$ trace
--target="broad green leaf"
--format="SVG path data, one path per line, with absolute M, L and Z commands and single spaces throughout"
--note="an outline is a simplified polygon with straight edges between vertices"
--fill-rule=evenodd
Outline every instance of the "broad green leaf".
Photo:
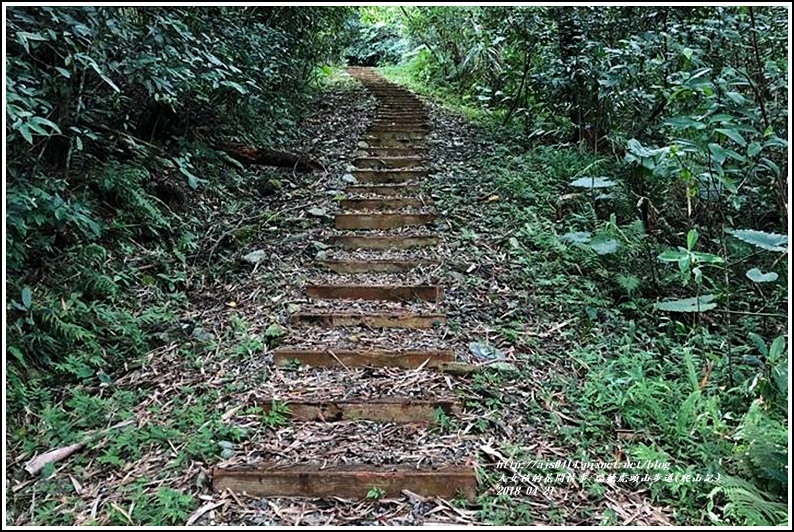
M 248 93 L 248 92 L 244 87 L 237 83 L 232 81 L 227 81 L 225 80 L 220 82 L 220 85 L 230 87 L 234 89 L 239 92 L 239 93 L 244 95 Z
M 728 230 L 727 232 L 737 238 L 745 242 L 766 250 L 780 252 L 788 252 L 788 235 L 779 234 L 747 229 L 740 230 Z
M 760 269 L 756 268 L 752 268 L 745 273 L 747 277 L 754 282 L 758 283 L 773 282 L 778 279 L 778 274 L 774 272 L 763 273 Z
M 647 148 L 640 143 L 637 139 L 632 138 L 627 141 L 627 150 L 636 155 L 640 157 L 653 157 L 660 151 L 656 149 L 651 149 Z
M 759 162 L 764 167 L 769 169 L 776 177 L 780 178 L 781 172 L 779 166 L 775 163 L 767 158 L 761 158 Z
M 570 232 L 560 236 L 560 239 L 567 242 L 576 243 L 580 243 L 584 244 L 590 241 L 592 236 L 590 232 Z
M 701 130 L 706 128 L 706 124 L 702 121 L 696 120 L 690 116 L 686 115 L 681 115 L 683 116 L 673 117 L 665 120 L 664 123 L 676 129 L 685 129 L 691 127 L 697 130 Z
M 778 146 L 784 148 L 788 148 L 788 142 L 775 135 L 766 140 L 764 144 L 765 147 L 774 146 Z
M 704 264 L 720 264 L 724 262 L 723 258 L 717 255 L 709 253 L 701 252 L 691 252 L 691 256 L 699 263 Z
M 745 146 L 746 142 L 740 133 L 734 129 L 717 128 L 716 131 L 724 135 L 740 145 Z
M 694 249 L 698 239 L 698 231 L 694 228 L 688 232 L 687 239 L 687 249 L 690 250 Z
M 725 148 L 725 153 L 731 158 L 737 161 L 741 162 L 745 162 L 746 158 L 734 150 Z
M 688 313 L 699 312 L 703 312 L 714 309 L 717 305 L 713 302 L 715 295 L 704 295 L 704 296 L 680 299 L 657 302 L 654 306 L 657 310 L 672 312 L 683 312 Z
M 768 356 L 771 361 L 777 361 L 781 356 L 785 356 L 786 340 L 784 336 L 777 336 L 773 341 L 769 348 Z
M 747 152 L 747 157 L 753 157 L 760 153 L 762 149 L 761 145 L 757 142 L 753 142 L 748 145 Z
M 664 262 L 677 262 L 683 259 L 688 259 L 688 254 L 686 249 L 680 248 L 676 251 L 672 250 L 668 250 L 658 255 L 657 260 Z
M 58 125 L 51 121 L 45 118 L 36 116 L 30 118 L 28 122 L 32 129 L 36 126 L 36 132 L 41 131 L 43 135 L 48 135 L 51 133 L 48 133 L 41 128 L 42 125 L 47 127 L 61 135 L 61 131 Z
M 24 123 L 19 126 L 18 130 L 23 137 L 28 143 L 33 144 L 33 138 L 30 129 L 26 123 Z
M 21 298 L 23 305 L 26 309 L 30 309 L 32 302 L 32 292 L 29 286 L 24 286 L 21 292 Z
M 570 186 L 582 188 L 606 188 L 614 186 L 617 183 L 605 177 L 583 177 L 575 180 L 569 183 Z
M 722 164 L 726 159 L 728 155 L 724 148 L 722 148 L 719 144 L 713 143 L 709 143 L 708 147 L 712 155 L 712 157 L 718 164 Z
M 726 91 L 726 96 L 732 101 L 738 105 L 743 105 L 747 103 L 747 101 L 740 93 L 732 91 L 728 91 L 727 93 Z
M 614 253 L 618 250 L 618 242 L 614 239 L 602 237 L 599 236 L 593 239 L 590 243 L 591 248 L 599 255 L 604 255 Z

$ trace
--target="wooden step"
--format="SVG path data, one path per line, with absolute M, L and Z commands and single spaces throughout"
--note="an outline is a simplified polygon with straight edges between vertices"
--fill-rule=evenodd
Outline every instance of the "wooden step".
M 443 287 L 436 285 L 416 285 L 412 286 L 398 285 L 322 285 L 307 285 L 304 290 L 307 297 L 319 299 L 352 299 L 394 301 L 407 301 L 416 300 L 438 302 L 443 299 Z
M 336 260 L 328 259 L 319 262 L 319 264 L 328 269 L 337 273 L 366 273 L 370 272 L 391 273 L 397 273 L 410 271 L 422 265 L 429 265 L 434 263 L 427 261 L 408 260 L 388 259 L 366 260 Z
M 407 207 L 420 207 L 429 206 L 429 202 L 425 203 L 421 198 L 386 198 L 364 199 L 354 198 L 356 199 L 348 199 L 340 200 L 339 204 L 341 208 L 349 210 L 375 210 L 379 209 L 388 210 L 394 210 Z
M 439 245 L 439 237 L 430 235 L 426 236 L 340 236 L 332 237 L 333 243 L 345 249 L 406 249 L 418 247 L 426 247 Z
M 369 154 L 370 157 L 424 157 L 426 153 L 426 149 L 422 147 L 379 147 L 374 145 L 358 149 Z
M 379 139 L 393 138 L 394 139 L 425 139 L 426 134 L 424 129 L 416 129 L 408 127 L 380 127 L 378 128 L 371 128 L 364 133 L 364 138 L 369 137 Z
M 404 489 L 425 497 L 435 497 L 450 500 L 462 497 L 470 501 L 476 500 L 477 479 L 473 466 L 461 466 L 422 470 L 415 467 L 403 465 L 373 466 L 367 465 L 346 465 L 326 467 L 315 465 L 276 466 L 267 465 L 226 468 L 215 467 L 212 471 L 212 484 L 215 491 L 220 492 L 225 490 L 257 497 L 292 497 L 366 499 L 371 490 L 378 488 L 385 497 L 400 497 Z
M 388 112 L 376 113 L 373 122 L 382 121 L 401 121 L 424 123 L 428 123 L 428 118 L 426 113 L 413 111 L 415 112 Z
M 290 324 L 294 326 L 354 327 L 391 328 L 414 329 L 429 329 L 446 324 L 446 316 L 442 314 L 418 314 L 407 312 L 377 313 L 335 312 L 298 312 L 290 316 Z
M 392 136 L 381 136 L 365 135 L 362 140 L 375 147 L 396 148 L 404 148 L 419 149 L 424 148 L 423 141 L 424 136 L 409 138 L 396 138 Z
M 427 132 L 430 128 L 427 124 L 418 122 L 394 121 L 375 121 L 370 126 L 367 131 L 370 134 L 375 134 L 381 132 Z
M 414 423 L 431 424 L 437 419 L 439 411 L 451 416 L 460 413 L 460 404 L 453 399 L 429 400 L 419 400 L 408 397 L 396 397 L 392 398 L 382 398 L 351 400 L 346 399 L 323 401 L 284 401 L 274 398 L 263 404 L 264 413 L 268 413 L 275 402 L 288 408 L 290 418 L 301 421 L 337 422 L 362 420 L 385 423 Z
M 352 194 L 375 194 L 387 196 L 400 196 L 407 193 L 416 193 L 420 191 L 419 185 L 413 184 L 383 184 L 381 185 L 350 185 L 346 187 L 346 191 Z
M 280 348 L 273 351 L 273 363 L 278 366 L 289 366 L 297 361 L 302 365 L 327 368 L 332 367 L 392 367 L 404 369 L 409 369 L 421 367 L 432 368 L 440 368 L 454 361 L 454 356 L 452 350 L 407 350 L 403 351 L 393 350 L 362 349 L 350 350 L 313 350 Z
M 390 169 L 388 170 L 356 170 L 352 171 L 352 175 L 356 178 L 359 183 L 365 183 L 382 184 L 407 182 L 412 180 L 425 178 L 429 171 L 425 169 L 419 170 Z
M 380 158 L 372 157 L 359 157 L 354 162 L 357 169 L 372 169 L 376 170 L 381 169 L 410 168 L 423 168 L 425 162 L 422 157 L 384 157 Z
M 378 214 L 363 214 L 342 213 L 335 215 L 335 229 L 391 229 L 412 226 L 419 226 L 429 224 L 435 220 L 435 215 L 430 213 L 404 214 L 394 214 L 390 213 Z

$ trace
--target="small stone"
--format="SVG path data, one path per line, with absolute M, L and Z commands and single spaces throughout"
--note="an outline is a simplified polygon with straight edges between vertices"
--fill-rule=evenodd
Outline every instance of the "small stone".
M 489 345 L 476 342 L 469 343 L 469 351 L 477 358 L 481 360 L 502 360 L 505 358 L 505 354 L 500 350 Z
M 286 334 L 286 330 L 280 325 L 276 323 L 272 323 L 272 324 L 268 326 L 264 333 L 264 337 L 273 338 L 284 336 Z
M 216 336 L 212 333 L 208 332 L 200 326 L 198 326 L 193 329 L 192 334 L 193 338 L 200 342 L 208 342 L 212 341 Z
M 315 257 L 316 260 L 321 261 L 327 260 L 327 251 L 323 250 L 319 250 L 321 251 L 318 251 Z
M 267 255 L 266 251 L 262 250 L 256 250 L 242 257 L 242 261 L 243 260 L 252 264 L 257 264 L 261 262 L 265 259 Z
M 358 147 L 364 148 L 368 148 L 369 146 L 369 144 L 365 141 L 359 141 L 357 144 Z
M 312 245 L 318 250 L 326 250 L 330 248 L 330 246 L 329 245 L 319 241 L 311 241 Z
M 352 174 L 348 173 L 342 176 L 341 180 L 346 183 L 351 184 L 355 184 L 359 181 Z
M 323 217 L 327 215 L 327 213 L 326 209 L 318 207 L 310 208 L 307 212 L 311 215 L 317 217 Z
M 289 303 L 286 308 L 287 313 L 289 314 L 293 314 L 299 311 L 301 307 L 297 304 L 293 303 Z
M 289 243 L 298 242 L 305 239 L 307 235 L 304 233 L 297 233 L 299 234 L 290 235 L 286 237 L 283 241 L 285 243 Z

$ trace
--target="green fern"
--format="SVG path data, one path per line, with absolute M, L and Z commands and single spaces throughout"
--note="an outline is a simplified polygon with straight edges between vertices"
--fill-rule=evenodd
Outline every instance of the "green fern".
M 640 280 L 637 276 L 632 274 L 628 274 L 618 273 L 615 278 L 615 280 L 620 287 L 630 296 L 639 288 L 640 284 Z
M 773 501 L 771 495 L 758 489 L 752 484 L 740 478 L 729 476 L 722 476 L 717 486 L 709 494 L 709 507 L 711 518 L 719 524 L 736 524 L 748 526 L 778 526 L 788 522 L 788 508 L 785 503 Z M 719 508 L 722 500 L 726 501 L 721 506 L 722 518 L 713 511 Z
M 112 162 L 104 167 L 104 171 L 99 178 L 99 188 L 114 204 L 118 213 L 124 221 L 141 223 L 146 226 L 161 229 L 170 229 L 170 223 L 156 204 L 158 200 L 145 192 L 144 185 L 150 178 L 149 171 L 142 167 Z
M 740 457 L 743 470 L 767 490 L 784 496 L 788 490 L 788 428 L 784 423 L 773 418 L 765 408 L 761 400 L 755 400 L 751 405 L 744 417 L 737 433 L 737 437 L 741 443 L 737 447 L 737 452 Z

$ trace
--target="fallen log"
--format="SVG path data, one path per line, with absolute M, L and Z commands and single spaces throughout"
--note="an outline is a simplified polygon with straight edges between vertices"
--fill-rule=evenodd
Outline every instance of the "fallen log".
M 304 171 L 323 170 L 322 165 L 317 162 L 303 156 L 268 148 L 262 148 L 247 146 L 223 146 L 218 149 L 220 149 L 239 162 L 247 164 L 255 164 L 268 166 L 285 167 L 293 168 L 299 171 Z

